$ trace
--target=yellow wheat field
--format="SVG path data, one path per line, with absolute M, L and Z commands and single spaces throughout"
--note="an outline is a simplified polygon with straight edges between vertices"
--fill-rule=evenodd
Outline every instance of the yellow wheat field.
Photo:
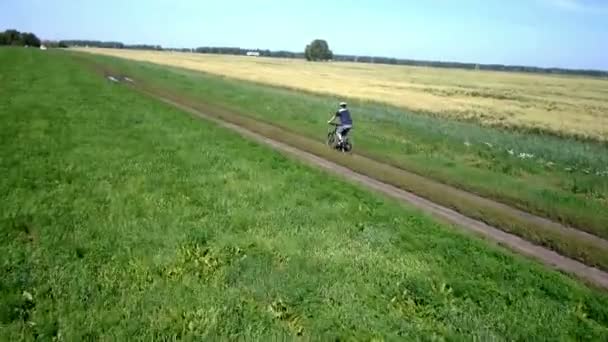
M 580 77 L 416 67 L 353 63 L 313 63 L 299 60 L 149 51 L 87 48 L 77 50 L 185 68 L 233 78 L 346 97 L 381 102 L 417 111 L 427 112 L 462 119 L 475 119 L 483 124 L 545 129 L 561 134 L 582 136 L 607 141 L 608 137 L 608 80 Z

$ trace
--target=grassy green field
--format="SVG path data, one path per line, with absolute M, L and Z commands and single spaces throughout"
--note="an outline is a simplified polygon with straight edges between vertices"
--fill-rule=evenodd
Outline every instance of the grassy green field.
M 66 340 L 105 339 L 109 340 L 214 337 L 256 339 L 281 336 L 308 339 L 360 338 L 457 339 L 505 340 L 556 339 L 601 340 L 608 338 L 608 294 L 583 286 L 575 280 L 436 223 L 417 212 L 302 165 L 236 135 L 99 77 L 64 52 L 0 48 L 1 177 L 0 274 L 0 340 L 62 339 Z
M 356 122 L 353 138 L 357 152 L 428 177 L 573 226 L 604 238 L 608 238 L 608 152 L 605 144 L 579 141 L 531 132 L 525 133 L 482 127 L 473 123 L 464 123 L 410 113 L 391 107 L 355 100 L 351 105 Z M 318 140 L 323 139 L 326 127 L 324 123 L 339 99 L 260 85 L 174 68 L 107 57 L 81 54 L 81 58 L 100 63 L 135 77 L 140 81 L 160 89 L 169 89 L 180 96 L 224 107 L 260 121 L 271 122 L 293 132 Z M 531 240 L 548 246 L 590 264 L 608 269 L 608 255 L 604 249 L 593 249 L 583 242 L 575 241 L 569 236 L 549 236 L 544 232 L 518 226 L 509 229 Z M 425 196 L 449 206 L 471 211 L 466 213 L 500 226 L 509 226 L 513 218 L 498 218 L 497 214 L 486 209 L 474 209 L 468 204 L 448 203 L 445 194 L 428 192 Z M 422 192 L 428 189 L 410 189 Z

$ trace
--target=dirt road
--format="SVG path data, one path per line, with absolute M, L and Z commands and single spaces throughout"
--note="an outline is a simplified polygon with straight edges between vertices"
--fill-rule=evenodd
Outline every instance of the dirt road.
M 330 161 L 259 134 L 237 125 L 217 118 L 187 105 L 157 94 L 138 89 L 149 95 L 198 117 L 214 122 L 222 126 L 237 132 L 247 138 L 267 145 L 283 153 L 340 176 L 378 192 L 406 203 L 423 211 L 442 221 L 469 232 L 475 233 L 521 254 L 535 259 L 557 270 L 571 274 L 587 282 L 608 290 L 608 273 L 596 268 L 588 266 L 578 261 L 561 255 L 547 248 L 534 244 L 515 235 L 506 232 L 478 220 L 467 217 L 449 208 L 437 204 L 409 192 L 359 173 Z M 599 239 L 597 243 L 606 244 L 605 240 Z M 567 227 L 561 227 L 561 229 L 572 229 Z M 525 212 L 521 215 L 530 215 Z M 587 236 L 591 239 L 597 237 Z

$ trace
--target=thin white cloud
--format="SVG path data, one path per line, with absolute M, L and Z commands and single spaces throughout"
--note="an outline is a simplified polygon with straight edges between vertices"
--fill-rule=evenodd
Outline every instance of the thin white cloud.
M 541 0 L 546 4 L 550 6 L 561 10 L 573 12 L 596 13 L 604 13 L 608 12 L 608 6 L 605 4 L 601 4 L 598 0 L 597 2 L 586 0 Z
M 551 3 L 556 7 L 567 10 L 574 11 L 582 11 L 586 10 L 586 7 L 582 5 L 579 1 L 575 0 L 550 0 Z

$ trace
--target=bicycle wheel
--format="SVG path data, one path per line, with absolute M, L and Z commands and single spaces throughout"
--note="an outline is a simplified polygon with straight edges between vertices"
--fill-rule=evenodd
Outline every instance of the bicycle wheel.
M 343 144 L 343 151 L 346 152 L 350 152 L 352 149 L 352 145 L 349 141 L 345 141 Z
M 327 145 L 331 147 L 333 147 L 335 144 L 336 137 L 334 133 L 333 132 L 329 132 L 327 136 Z

